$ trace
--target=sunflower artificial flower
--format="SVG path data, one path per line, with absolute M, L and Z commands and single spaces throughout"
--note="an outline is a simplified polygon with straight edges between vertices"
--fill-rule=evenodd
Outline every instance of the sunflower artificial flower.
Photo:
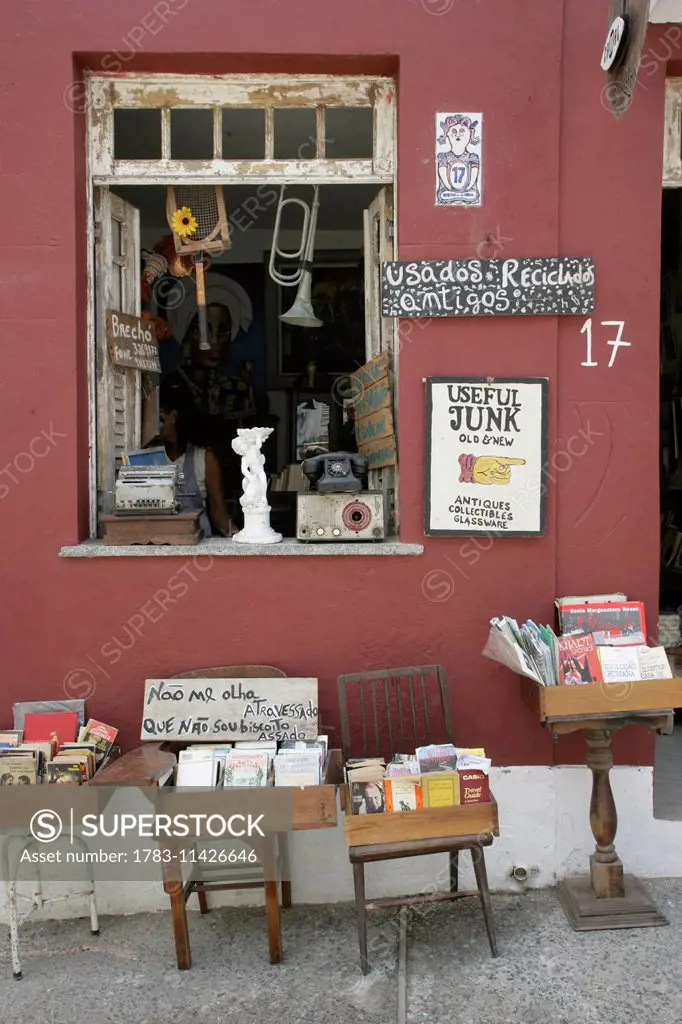
M 198 224 L 189 207 L 185 206 L 175 211 L 172 217 L 172 226 L 175 233 L 182 238 L 186 238 L 192 234 L 197 230 Z

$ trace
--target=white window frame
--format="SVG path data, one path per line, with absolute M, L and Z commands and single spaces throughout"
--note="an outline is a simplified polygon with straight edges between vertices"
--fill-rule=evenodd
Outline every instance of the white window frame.
M 97 487 L 98 483 L 96 349 L 97 316 L 95 306 L 94 227 L 94 189 L 99 186 L 145 184 L 207 184 L 284 184 L 298 182 L 307 184 L 352 183 L 391 185 L 396 204 L 396 86 L 393 78 L 372 76 L 292 75 L 199 75 L 86 73 L 85 80 L 87 121 L 86 182 L 88 214 L 87 221 L 87 335 L 88 357 L 90 536 L 95 539 L 98 531 Z M 366 159 L 332 159 L 325 156 L 325 108 L 365 107 L 373 110 L 373 155 Z M 117 160 L 114 156 L 114 109 L 161 109 L 161 158 L 154 160 Z M 223 160 L 221 108 L 259 108 L 265 109 L 265 152 L 263 160 Z M 213 109 L 213 158 L 205 160 L 174 160 L 171 156 L 171 112 L 173 108 Z M 316 153 L 313 159 L 274 160 L 274 111 L 283 108 L 312 108 L 316 110 Z M 393 223 L 394 244 L 397 248 L 396 227 Z M 393 346 L 395 360 L 398 346 Z
M 682 78 L 667 78 L 665 85 L 665 121 L 663 175 L 663 188 L 682 188 Z

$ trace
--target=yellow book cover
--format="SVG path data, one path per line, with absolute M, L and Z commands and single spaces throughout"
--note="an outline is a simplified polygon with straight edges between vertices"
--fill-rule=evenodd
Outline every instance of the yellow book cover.
M 469 756 L 486 757 L 484 748 L 464 748 L 456 747 L 457 756 Z
M 460 781 L 458 773 L 436 772 L 422 776 L 422 784 L 423 806 L 428 808 L 454 806 L 460 804 Z

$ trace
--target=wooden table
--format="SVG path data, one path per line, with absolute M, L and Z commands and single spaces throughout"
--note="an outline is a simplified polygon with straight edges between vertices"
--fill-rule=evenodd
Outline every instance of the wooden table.
M 590 857 L 590 875 L 567 878 L 558 885 L 558 894 L 573 929 L 583 931 L 665 925 L 669 924 L 634 875 L 625 874 L 615 846 L 618 818 L 609 776 L 613 763 L 611 737 L 613 732 L 628 725 L 640 725 L 658 734 L 671 734 L 673 727 L 673 711 L 670 706 L 646 707 L 664 698 L 668 705 L 682 705 L 682 679 L 644 681 L 636 683 L 563 687 L 540 687 L 531 680 L 522 678 L 523 700 L 538 713 L 542 723 L 556 741 L 561 735 L 579 731 L 584 732 L 587 746 L 586 763 L 592 774 L 592 791 L 589 816 L 596 849 Z

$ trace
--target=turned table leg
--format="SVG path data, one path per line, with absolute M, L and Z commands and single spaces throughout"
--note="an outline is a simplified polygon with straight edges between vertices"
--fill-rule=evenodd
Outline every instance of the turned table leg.
M 590 824 L 596 843 L 594 854 L 590 858 L 590 873 L 592 889 L 597 898 L 611 898 L 624 896 L 623 867 L 614 845 L 617 828 L 617 812 L 610 783 L 609 772 L 614 763 L 611 748 L 611 733 L 606 730 L 591 730 L 586 732 L 588 751 L 586 762 L 592 772 L 593 782 L 590 809 Z

